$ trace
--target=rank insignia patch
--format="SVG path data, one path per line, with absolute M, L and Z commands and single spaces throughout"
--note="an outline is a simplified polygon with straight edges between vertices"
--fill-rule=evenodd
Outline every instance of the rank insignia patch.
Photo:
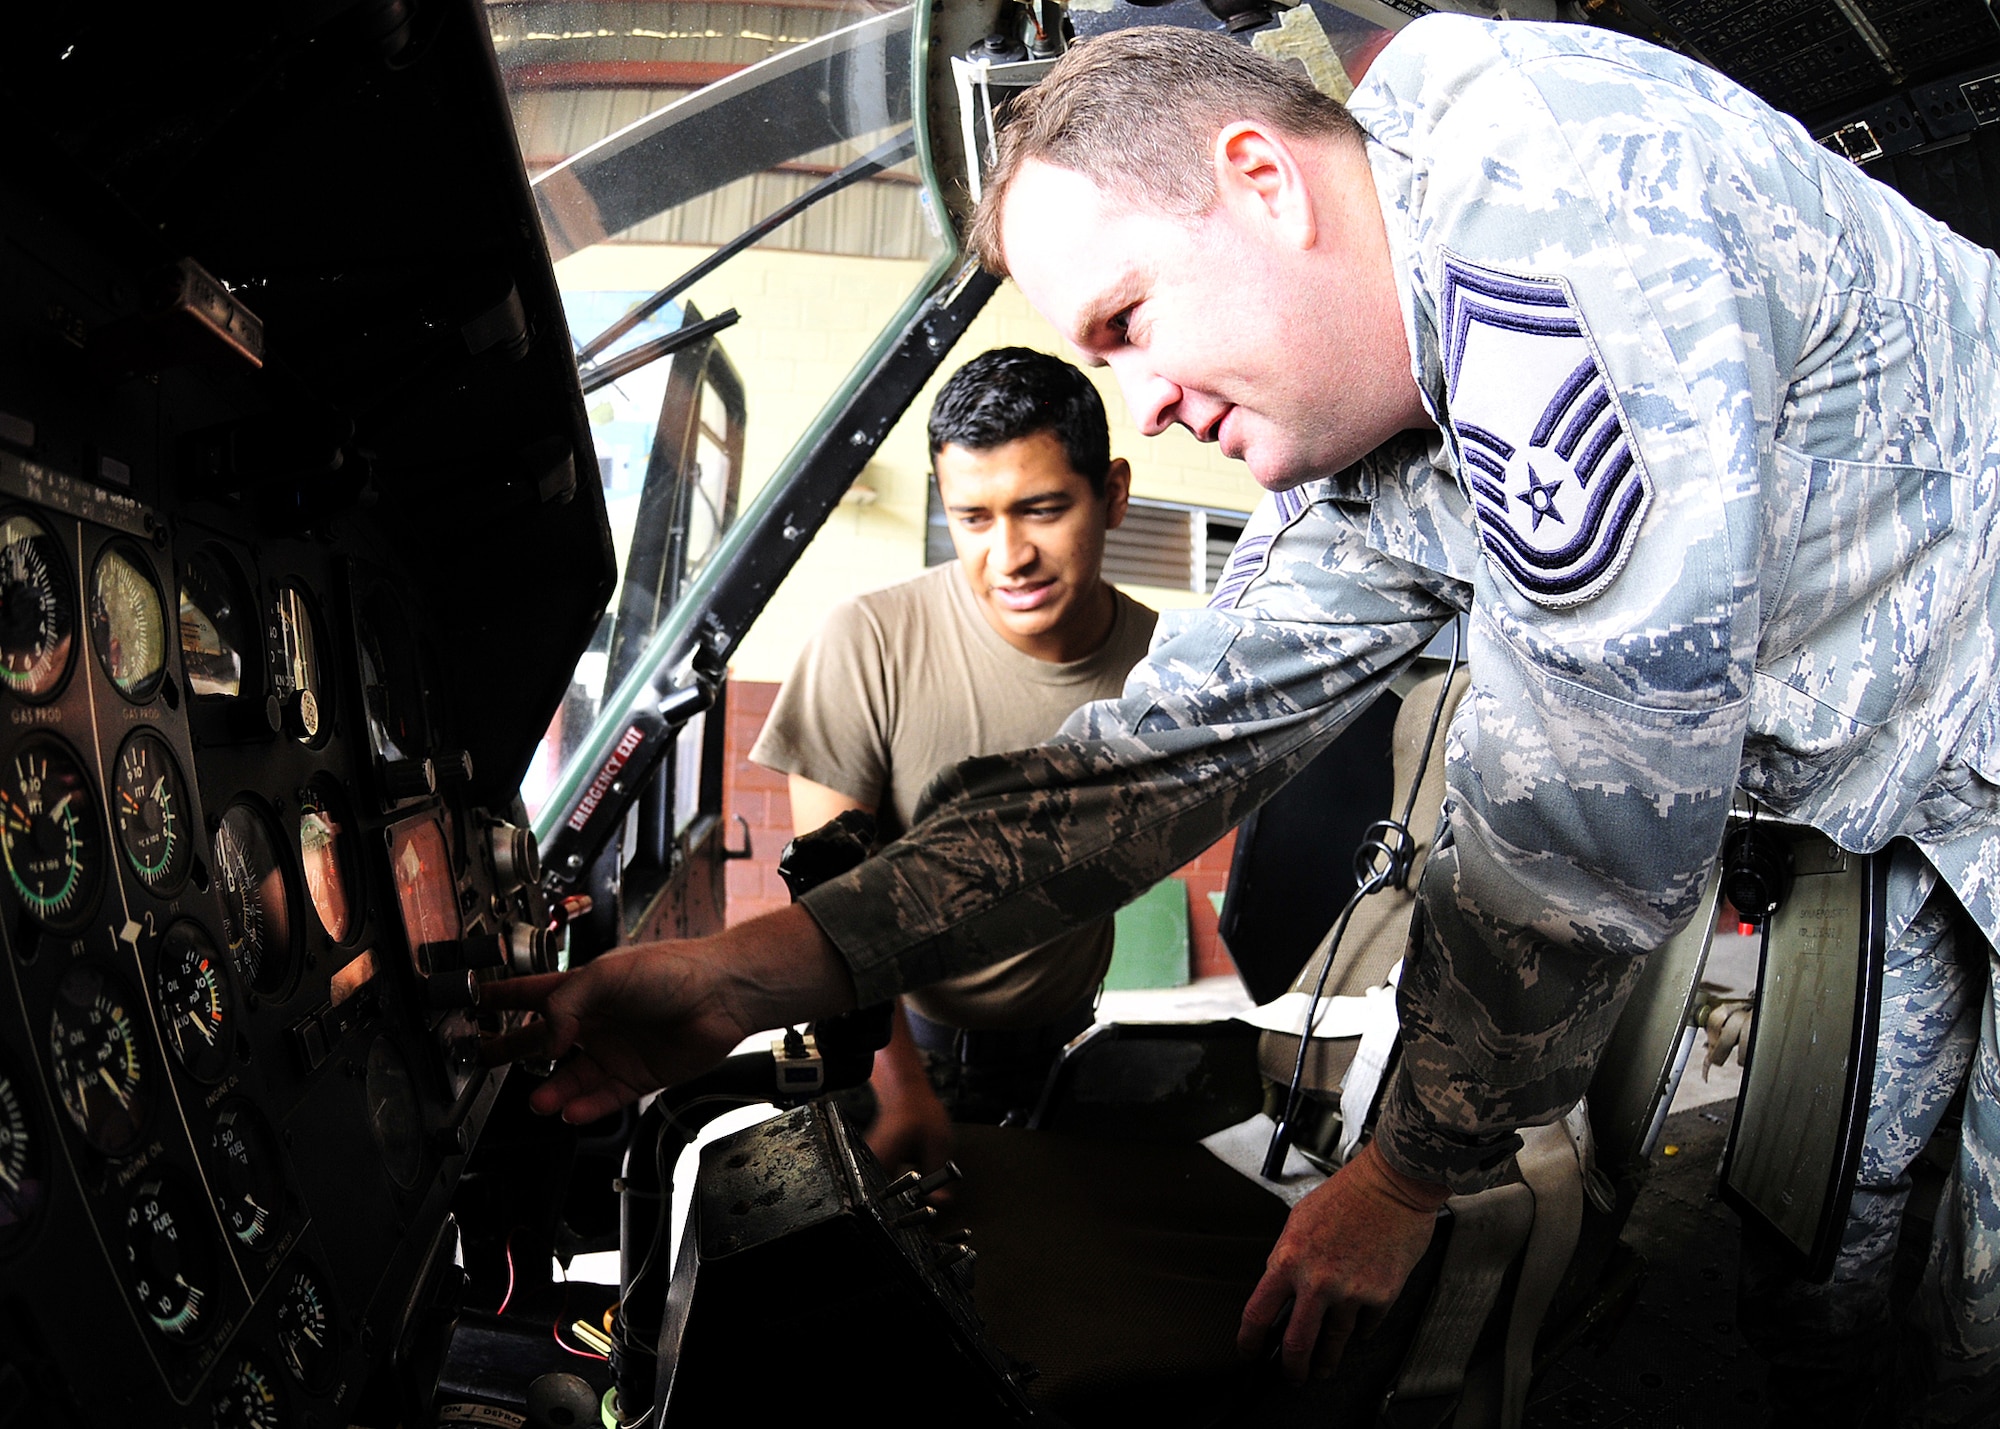
M 1524 596 L 1548 607 L 1567 607 L 1589 601 L 1610 584 L 1625 563 L 1651 498 L 1651 485 L 1628 440 L 1612 393 L 1563 284 L 1551 279 L 1527 278 L 1488 270 L 1447 255 L 1441 306 L 1442 340 L 1451 426 L 1457 438 L 1463 478 L 1473 498 L 1481 543 L 1491 561 Z

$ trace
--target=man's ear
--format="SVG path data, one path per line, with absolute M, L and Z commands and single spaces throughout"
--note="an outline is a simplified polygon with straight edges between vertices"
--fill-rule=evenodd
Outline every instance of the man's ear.
M 1242 120 L 1228 124 L 1217 134 L 1212 155 L 1219 205 L 1257 226 L 1275 228 L 1290 245 L 1309 249 L 1317 238 L 1317 219 L 1310 190 L 1308 156 L 1302 154 L 1297 142 L 1258 121 Z
M 1105 523 L 1107 531 L 1121 526 L 1127 512 L 1130 493 L 1131 471 L 1129 463 L 1124 458 L 1113 458 L 1108 467 L 1104 484 Z

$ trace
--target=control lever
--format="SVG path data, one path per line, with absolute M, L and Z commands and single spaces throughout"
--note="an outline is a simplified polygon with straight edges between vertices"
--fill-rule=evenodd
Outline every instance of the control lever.
M 823 827 L 790 840 L 779 861 L 778 871 L 795 901 L 815 887 L 855 868 L 870 855 L 876 836 L 875 818 L 860 810 L 846 810 Z M 894 1002 L 857 1009 L 813 1022 L 807 1029 L 821 1063 L 820 1092 L 864 1084 L 872 1074 L 874 1054 L 888 1043 L 892 1034 Z

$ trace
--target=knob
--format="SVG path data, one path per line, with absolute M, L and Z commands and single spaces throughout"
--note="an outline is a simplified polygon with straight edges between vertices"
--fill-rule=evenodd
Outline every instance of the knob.
M 436 778 L 440 784 L 449 787 L 458 787 L 470 782 L 473 776 L 473 761 L 469 751 L 462 749 L 447 749 L 439 752 L 434 759 Z
M 391 799 L 398 802 L 430 795 L 436 791 L 436 778 L 434 766 L 430 760 L 401 759 L 389 761 L 383 766 L 384 787 Z
M 516 974 L 527 974 L 547 970 L 549 965 L 550 935 L 545 929 L 517 923 L 509 928 L 509 965 Z
M 487 834 L 497 884 L 503 890 L 509 890 L 538 881 L 540 872 L 538 846 L 531 829 L 500 822 L 489 827 Z
M 321 728 L 319 704 L 315 695 L 311 690 L 298 690 L 281 701 L 281 725 L 283 732 L 294 740 L 308 742 L 317 738 Z
M 500 966 L 508 961 L 508 949 L 498 934 L 487 932 L 475 932 L 462 939 L 460 945 L 462 966 L 474 969 Z
M 433 1010 L 447 1010 L 470 1007 L 476 1003 L 477 989 L 474 975 L 468 970 L 436 973 L 426 982 L 426 1001 Z

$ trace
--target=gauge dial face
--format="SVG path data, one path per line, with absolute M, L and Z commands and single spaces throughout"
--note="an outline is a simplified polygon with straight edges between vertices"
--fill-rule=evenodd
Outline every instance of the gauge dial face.
M 321 1390 L 329 1382 L 336 1367 L 339 1348 L 330 1305 L 316 1272 L 301 1268 L 290 1273 L 276 1311 L 276 1338 L 287 1367 L 307 1389 Z
M 238 802 L 224 813 L 215 838 L 215 864 L 231 958 L 240 979 L 260 993 L 283 988 L 292 970 L 293 922 L 288 889 L 267 821 L 254 806 Z
M 328 691 L 320 666 L 318 624 L 309 596 L 294 586 L 283 587 L 273 608 L 267 633 L 274 662 L 273 685 L 282 707 L 285 730 L 300 743 L 316 744 L 329 714 Z
M 144 1182 L 129 1204 L 124 1224 L 123 1262 L 126 1284 L 145 1317 L 167 1338 L 185 1341 L 195 1339 L 202 1331 L 215 1294 L 217 1258 L 214 1243 L 193 1200 L 173 1181 L 157 1179 Z
M 185 568 L 179 594 L 179 626 L 184 668 L 190 690 L 197 696 L 235 697 L 244 693 L 245 669 L 253 668 L 248 657 L 255 651 L 254 617 L 242 593 L 243 586 L 230 559 L 210 547 L 196 552 Z
M 125 543 L 114 543 L 101 552 L 92 578 L 90 612 L 92 642 L 106 674 L 117 689 L 134 702 L 149 701 L 158 690 L 165 672 L 168 629 L 164 604 L 143 556 Z
M 254 1359 L 239 1355 L 217 1381 L 211 1410 L 214 1429 L 279 1429 L 285 1423 L 278 1379 Z
M 13 694 L 30 701 L 46 700 L 58 691 L 68 667 L 77 621 L 74 595 L 54 538 L 35 518 L 17 513 L 0 522 L 0 680 Z
M 437 820 L 428 816 L 398 824 L 392 829 L 390 855 L 408 947 L 419 975 L 429 976 L 431 968 L 429 950 L 433 945 L 455 942 L 463 934 L 457 906 L 457 886 L 446 836 Z
M 353 917 L 347 874 L 350 853 L 343 820 L 336 812 L 331 800 L 320 790 L 311 790 L 302 798 L 300 824 L 301 865 L 310 900 L 325 932 L 337 943 L 346 943 L 352 931 Z
M 162 738 L 142 729 L 127 740 L 118 758 L 113 796 L 114 822 L 121 851 L 133 872 L 152 892 L 166 897 L 178 890 L 186 875 L 189 857 L 190 800 L 176 760 Z
M 58 983 L 50 1027 L 51 1065 L 55 1084 L 66 1109 L 89 1144 L 112 1156 L 130 1151 L 141 1139 L 152 1093 L 149 1071 L 134 1022 L 137 1008 L 117 975 L 99 963 L 84 961 L 73 964 Z
M 385 762 L 425 757 L 426 727 L 423 713 L 421 668 L 410 629 L 399 605 L 386 589 L 377 589 L 362 608 L 359 626 L 362 677 L 367 703 L 367 726 L 376 755 Z
M 366 1063 L 366 1092 L 370 1125 L 383 1156 L 386 1171 L 397 1185 L 407 1190 L 414 1184 L 422 1161 L 421 1114 L 408 1064 L 392 1042 L 379 1035 L 371 1046 Z
M 35 1124 L 29 1118 L 23 1087 L 4 1066 L 0 1066 L 0 1249 L 24 1234 L 33 1222 L 47 1194 L 45 1155 Z
M 156 970 L 157 1007 L 168 1042 L 185 1069 L 199 1080 L 211 1083 L 219 1079 L 229 1063 L 233 1000 L 220 955 L 206 932 L 196 923 L 184 919 L 170 927 L 160 945 Z
M 225 1224 L 240 1244 L 249 1249 L 263 1249 L 274 1238 L 282 1219 L 284 1180 L 276 1140 L 260 1113 L 246 1102 L 234 1101 L 223 1107 L 210 1141 L 216 1177 L 214 1188 Z
M 45 735 L 26 740 L 0 772 L 0 848 L 13 889 L 33 918 L 54 931 L 71 932 L 82 926 L 93 913 L 102 866 L 103 841 L 88 784 L 79 761 L 62 743 Z

